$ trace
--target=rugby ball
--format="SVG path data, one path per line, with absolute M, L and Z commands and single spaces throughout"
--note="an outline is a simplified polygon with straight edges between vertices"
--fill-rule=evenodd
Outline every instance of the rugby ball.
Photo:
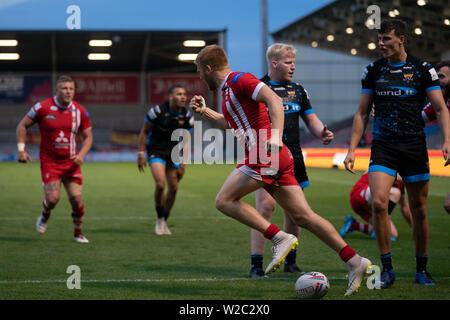
M 298 278 L 295 284 L 295 290 L 297 294 L 300 299 L 319 299 L 323 297 L 328 292 L 330 287 L 328 278 L 323 274 L 319 272 L 309 272 L 304 274 Z

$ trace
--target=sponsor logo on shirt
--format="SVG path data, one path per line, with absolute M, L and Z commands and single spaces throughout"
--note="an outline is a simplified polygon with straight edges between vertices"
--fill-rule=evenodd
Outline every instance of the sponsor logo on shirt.
M 429 72 L 431 76 L 431 80 L 434 81 L 439 79 L 439 77 L 437 73 L 434 68 L 430 68 L 432 69 L 429 69 Z
M 411 81 L 413 78 L 413 74 L 406 74 L 404 73 L 403 75 L 405 80 L 407 81 Z
M 60 149 L 68 149 L 69 147 L 69 140 L 64 136 L 64 132 L 62 131 L 60 131 L 59 135 L 55 140 L 54 144 L 55 148 Z
M 230 81 L 233 83 L 239 82 L 237 81 L 239 80 L 241 76 L 245 74 L 244 72 L 240 72 L 236 74 L 235 74 Z
M 376 94 L 380 96 L 404 97 L 412 96 L 417 94 L 417 92 L 415 89 L 407 87 L 389 87 L 383 90 L 376 90 Z
M 45 116 L 46 119 L 55 120 L 56 120 L 56 115 L 52 114 L 49 114 Z

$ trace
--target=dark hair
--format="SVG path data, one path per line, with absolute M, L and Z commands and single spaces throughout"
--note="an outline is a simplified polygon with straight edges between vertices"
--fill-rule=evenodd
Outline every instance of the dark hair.
M 407 27 L 406 23 L 402 20 L 398 19 L 388 19 L 382 21 L 380 27 L 380 29 L 378 29 L 378 33 L 382 34 L 384 33 L 388 33 L 392 30 L 394 30 L 395 35 L 398 37 L 402 36 L 406 36 L 407 31 Z
M 69 76 L 65 75 L 61 75 L 57 80 L 57 84 L 64 82 L 73 82 L 74 84 L 74 80 Z
M 450 60 L 444 60 L 442 61 L 441 61 L 435 65 L 435 70 L 438 71 L 443 67 L 447 67 L 450 68 Z
M 183 85 L 179 84 L 174 84 L 173 87 L 172 85 L 168 91 L 169 94 L 172 94 L 175 89 L 180 88 L 185 89 L 186 91 L 186 89 Z

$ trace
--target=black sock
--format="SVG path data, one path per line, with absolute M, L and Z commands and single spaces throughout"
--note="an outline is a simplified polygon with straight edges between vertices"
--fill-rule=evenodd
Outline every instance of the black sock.
M 170 211 L 164 210 L 164 217 L 165 221 L 167 221 L 170 214 Z
M 158 218 L 164 218 L 165 215 L 164 214 L 165 211 L 163 206 L 156 206 L 156 210 Z
M 381 255 L 381 260 L 383 267 L 383 271 L 388 271 L 393 269 L 392 262 L 391 253 L 389 253 L 387 254 Z
M 295 264 L 296 262 L 296 250 L 291 250 L 293 251 L 290 251 L 288 255 L 287 255 L 285 260 L 285 264 Z
M 251 269 L 259 268 L 262 269 L 263 263 L 263 255 L 259 254 L 252 254 L 251 257 Z
M 396 203 L 395 203 L 390 200 L 389 199 L 388 208 L 388 214 L 391 215 L 391 214 L 394 209 L 396 205 Z
M 416 260 L 416 271 L 418 272 L 425 271 L 426 269 L 427 262 L 428 258 L 427 256 L 423 255 L 416 254 L 415 258 Z

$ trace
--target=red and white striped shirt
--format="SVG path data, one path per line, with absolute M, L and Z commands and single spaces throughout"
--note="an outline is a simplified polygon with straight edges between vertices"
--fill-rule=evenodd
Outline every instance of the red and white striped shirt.
M 266 85 L 250 73 L 238 72 L 231 72 L 226 77 L 221 85 L 222 95 L 222 112 L 230 128 L 232 128 L 235 135 L 244 147 L 246 158 L 247 159 L 250 153 L 254 151 L 259 150 L 259 146 L 271 137 L 271 123 L 266 106 L 262 103 L 255 101 L 260 89 Z
M 41 160 L 62 160 L 70 158 L 77 154 L 76 137 L 79 130 L 83 131 L 91 127 L 89 115 L 86 109 L 74 101 L 67 107 L 59 105 L 55 96 L 34 105 L 26 115 L 35 122 L 38 122 L 41 136 L 40 151 L 40 156 Z

